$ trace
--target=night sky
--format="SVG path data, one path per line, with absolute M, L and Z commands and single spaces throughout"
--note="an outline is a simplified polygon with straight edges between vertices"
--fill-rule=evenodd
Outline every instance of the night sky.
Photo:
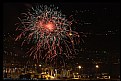
M 91 57 L 96 57 L 96 56 L 91 54 L 93 54 L 93 51 L 100 51 L 109 53 L 110 55 L 114 57 L 115 56 L 119 57 L 120 55 L 120 34 L 119 30 L 120 26 L 120 7 L 119 3 L 70 3 L 61 3 L 57 2 L 59 3 L 54 3 L 54 5 L 59 7 L 59 8 L 62 12 L 62 14 L 65 14 L 67 19 L 69 19 L 69 15 L 73 15 L 73 18 L 77 23 L 74 22 L 72 25 L 72 29 L 78 32 L 80 36 L 84 41 L 85 42 L 78 45 L 77 45 L 76 49 L 80 50 L 83 49 L 84 49 L 85 53 L 84 54 L 80 52 L 78 57 L 78 54 L 77 57 L 82 59 L 78 60 L 80 59 L 70 60 L 75 62 L 73 64 L 76 62 L 86 62 L 82 60 L 84 60 L 87 58 Z M 15 38 L 19 32 L 15 31 L 16 27 L 15 24 L 19 21 L 17 17 L 20 17 L 22 13 L 27 11 L 27 8 L 31 8 L 33 6 L 39 5 L 35 3 L 5 3 L 3 6 L 3 11 L 4 9 L 3 16 L 4 20 L 3 21 L 3 32 L 4 36 L 3 41 L 4 53 L 7 54 L 11 55 L 13 54 L 16 56 L 17 60 L 23 61 L 24 59 L 24 61 L 29 59 L 28 57 L 27 54 L 25 54 L 31 45 L 24 45 L 22 48 L 21 45 L 21 41 L 15 42 Z M 100 55 L 100 56 L 102 59 L 107 58 L 109 58 L 104 55 Z M 50 3 L 41 3 L 44 4 L 50 5 Z M 92 51 L 92 53 L 89 53 L 89 51 Z M 70 63 L 69 59 L 67 62 Z M 31 58 L 30 58 L 31 61 L 33 59 Z M 81 38 L 80 41 L 82 41 Z M 24 58 L 26 57 L 27 59 Z M 23 60 L 22 59 L 23 57 Z
M 79 45 L 75 45 L 75 47 L 77 50 L 77 56 L 75 53 L 75 56 L 76 58 L 69 59 L 65 58 L 63 58 L 66 64 L 70 64 L 73 67 L 77 67 L 77 65 L 81 64 L 86 66 L 83 66 L 88 68 L 90 65 L 92 68 L 93 64 L 95 64 L 99 62 L 102 62 L 102 67 L 104 66 L 104 68 L 102 68 L 102 71 L 104 70 L 108 71 L 108 69 L 113 73 L 117 70 L 117 74 L 119 72 L 120 60 L 120 3 L 111 2 L 109 3 L 97 3 L 91 2 L 93 3 L 81 2 L 57 2 L 53 3 L 45 2 L 47 3 L 43 2 L 39 4 L 41 5 L 42 4 L 47 5 L 54 4 L 56 8 L 57 7 L 63 12 L 61 13 L 67 16 L 65 17 L 69 20 L 72 20 L 68 18 L 72 15 L 75 22 L 74 21 L 71 27 L 73 28 L 71 29 L 79 33 L 80 37 L 81 38 L 85 41 L 83 43 L 81 39 L 80 38 L 81 43 Z M 26 55 L 27 50 L 29 50 L 31 46 L 31 44 L 22 46 L 21 48 L 21 45 L 22 41 L 16 41 L 15 43 L 15 37 L 21 33 L 15 30 L 17 27 L 14 25 L 19 22 L 18 16 L 19 17 L 21 17 L 21 13 L 27 12 L 27 8 L 28 9 L 34 6 L 34 7 L 40 3 L 4 3 L 3 6 L 3 51 L 4 51 L 3 55 L 3 59 L 7 59 L 8 64 L 9 63 L 13 63 L 16 61 L 18 61 L 19 66 L 20 65 L 25 62 L 31 61 L 30 64 L 33 63 L 33 57 L 30 57 L 27 53 Z M 110 65 L 110 63 L 117 63 L 118 61 L 118 67 L 115 65 Z M 58 59 L 61 60 L 58 62 L 62 62 L 62 59 Z M 59 65 L 60 68 L 61 66 L 61 64 L 57 64 Z M 114 66 L 115 70 L 112 69 Z M 105 68 L 105 67 L 109 67 L 107 68 L 109 69 Z M 90 71 L 92 70 L 88 70 L 86 71 Z M 91 64 L 88 63 L 90 62 Z
M 72 26 L 72 30 L 74 27 L 74 30 L 80 33 L 82 32 L 86 34 L 84 35 L 87 35 L 87 37 L 82 37 L 84 40 L 85 41 L 84 46 L 89 49 L 99 49 L 118 50 L 119 52 L 119 48 L 120 42 L 119 35 L 120 19 L 119 21 L 120 15 L 120 7 L 119 3 L 80 3 L 71 3 L 66 2 L 61 3 L 57 2 L 59 3 L 54 3 L 54 5 L 59 7 L 59 8 L 62 12 L 64 14 L 68 17 L 67 18 L 71 15 L 73 15 L 74 18 L 77 22 L 77 24 L 73 24 Z M 18 18 L 16 17 L 19 17 L 21 13 L 26 12 L 26 9 L 36 5 L 36 3 L 4 3 L 3 8 L 4 12 L 3 13 L 3 19 L 4 17 L 3 24 L 3 33 L 7 35 L 9 33 L 13 34 L 16 28 L 15 23 L 18 22 Z M 44 4 L 51 4 L 49 3 L 41 3 Z

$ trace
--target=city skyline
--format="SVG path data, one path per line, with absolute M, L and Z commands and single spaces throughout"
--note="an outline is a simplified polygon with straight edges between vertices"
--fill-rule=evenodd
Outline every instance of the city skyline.
M 41 77 L 41 78 L 45 77 L 44 78 L 51 75 L 51 78 L 59 79 L 63 79 L 65 77 L 69 79 L 91 79 L 120 79 L 120 25 L 120 3 L 115 3 L 111 2 L 107 3 L 103 3 L 89 2 L 90 3 L 82 2 L 56 2 L 52 3 L 46 2 L 43 2 L 39 3 L 4 3 L 3 6 L 3 77 L 6 78 L 4 77 L 20 78 L 25 74 L 29 73 L 41 75 Z M 31 7 L 35 7 L 38 5 L 53 5 L 60 10 L 63 15 L 64 13 L 65 17 L 61 19 L 63 20 L 64 18 L 68 20 L 65 22 L 72 21 L 71 27 L 72 31 L 68 33 L 65 34 L 61 33 L 63 37 L 61 38 L 63 39 L 59 40 L 62 46 L 62 52 L 58 51 L 53 50 L 54 49 L 46 48 L 52 45 L 55 50 L 56 50 L 55 48 L 59 49 L 59 45 L 57 48 L 56 45 L 60 43 L 56 41 L 54 41 L 55 44 L 48 43 L 48 46 L 46 46 L 46 42 L 44 40 L 42 45 L 46 47 L 41 49 L 42 52 L 38 51 L 42 54 L 40 55 L 45 55 L 48 50 L 52 51 L 52 53 L 56 54 L 55 52 L 57 52 L 57 55 L 50 63 L 50 60 L 46 61 L 43 58 L 39 59 L 37 58 L 38 61 L 28 54 L 27 53 L 31 48 L 33 46 L 37 43 L 36 42 L 28 44 L 22 45 L 21 41 L 25 39 L 23 38 L 19 41 L 15 41 L 16 38 L 20 32 L 16 30 L 17 26 L 15 24 L 19 22 L 19 21 L 18 17 L 25 18 L 20 14 L 22 13 L 26 13 L 28 8 L 29 10 Z M 47 27 L 53 33 L 53 32 L 55 28 L 52 27 L 57 23 L 46 24 L 40 23 L 40 26 Z M 69 38 L 70 37 L 74 35 L 76 39 L 76 40 L 70 40 L 72 41 L 68 43 L 64 43 L 62 42 L 65 38 L 67 42 Z M 54 22 L 59 21 L 61 21 L 57 18 L 62 17 L 59 15 L 54 17 L 56 17 Z M 64 44 L 68 44 L 67 47 L 72 52 L 67 52 Z M 80 37 L 79 39 L 80 43 L 74 43 L 73 42 L 77 41 L 78 38 L 76 37 Z M 66 55 L 71 55 L 72 53 L 72 56 L 68 58 L 67 59 Z M 55 16 L 57 12 L 53 12 Z M 53 41 L 50 36 L 51 43 Z M 55 25 L 58 26 L 62 26 L 59 24 Z M 103 77 L 104 75 L 108 77 L 107 78 Z M 36 76 L 31 77 L 36 79 Z M 72 33 L 73 30 L 75 32 L 77 33 Z M 42 15 L 45 17 L 46 19 L 46 15 Z M 45 33 L 41 31 L 40 31 L 40 33 Z M 68 37 L 63 38 L 67 35 Z M 65 28 L 66 30 L 66 27 L 64 24 Z M 58 37 L 61 35 L 57 35 Z M 72 42 L 73 44 L 72 46 L 71 43 Z M 58 54 L 59 52 L 62 54 Z M 56 77 L 59 76 L 60 78 Z M 52 12 L 51 15 L 53 15 Z M 54 34 L 51 35 L 53 35 L 54 38 Z M 42 76 L 44 74 L 46 75 Z

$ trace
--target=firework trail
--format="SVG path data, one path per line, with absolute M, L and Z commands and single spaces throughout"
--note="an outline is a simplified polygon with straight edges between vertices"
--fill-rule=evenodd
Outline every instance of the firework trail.
M 36 6 L 36 8 L 33 8 L 26 13 L 22 13 L 22 18 L 19 18 L 20 22 L 21 23 L 17 23 L 18 27 L 17 26 L 16 30 L 22 32 L 16 37 L 15 41 L 19 40 L 23 38 L 22 43 L 21 45 L 33 43 L 33 46 L 29 49 L 30 50 L 26 53 L 38 60 L 39 59 L 43 59 L 52 61 L 54 57 L 56 57 L 59 53 L 60 55 L 64 54 L 66 57 L 70 58 L 69 57 L 74 54 L 74 44 L 79 42 L 78 37 L 79 39 L 79 34 L 71 29 L 71 25 L 73 21 L 68 21 L 65 16 L 65 15 L 62 14 L 61 11 L 58 10 L 58 7 L 54 7 L 54 5 L 50 5 L 49 7 L 46 5 L 42 5 L 40 6 Z

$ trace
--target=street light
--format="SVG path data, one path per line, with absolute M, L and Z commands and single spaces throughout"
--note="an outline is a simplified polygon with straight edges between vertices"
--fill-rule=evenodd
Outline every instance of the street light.
M 97 77 L 97 73 L 99 66 L 100 65 L 96 65 L 96 75 Z
M 79 72 L 80 74 L 80 69 L 83 67 L 79 65 L 78 68 L 79 68 Z
M 83 67 L 79 66 L 77 67 L 80 69 Z
M 39 66 L 41 67 L 41 63 Z
M 99 65 L 96 65 L 96 68 L 99 68 Z

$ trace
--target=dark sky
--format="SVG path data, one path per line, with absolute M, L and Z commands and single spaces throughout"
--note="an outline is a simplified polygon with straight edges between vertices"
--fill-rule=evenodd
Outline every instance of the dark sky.
M 113 26 L 107 29 L 112 29 L 117 26 L 118 28 L 120 24 L 119 21 L 120 23 L 119 17 L 120 19 L 120 4 L 118 3 L 70 3 L 64 2 L 66 3 L 54 3 L 56 7 L 56 4 L 62 12 L 66 15 L 69 16 L 69 15 L 73 15 L 72 11 L 74 11 L 74 14 L 76 10 L 79 11 L 83 11 L 84 16 L 83 14 L 82 16 L 82 13 L 78 13 L 78 19 L 85 18 L 85 21 L 89 21 L 88 19 L 90 19 L 90 21 L 95 21 L 94 22 L 95 27 L 93 27 L 94 30 L 97 30 L 101 28 L 101 29 L 105 28 L 105 25 L 108 25 Z M 24 3 L 4 3 L 3 10 L 5 11 L 3 12 L 4 18 L 4 28 L 5 32 L 8 30 L 14 30 L 10 28 L 14 28 L 16 27 L 11 25 L 15 25 L 13 24 L 18 20 L 17 17 L 21 15 L 19 14 L 26 11 L 25 10 L 33 5 L 37 5 L 35 3 L 31 4 L 30 2 L 30 4 Z M 89 15 L 93 13 L 96 15 Z M 87 26 L 87 29 L 86 27 L 84 28 L 89 30 Z M 51 3 L 46 3 L 49 4 Z M 92 29 L 92 27 L 90 28 Z
M 100 49 L 117 50 L 121 49 L 119 48 L 120 42 L 119 36 L 120 18 L 120 4 L 118 3 L 70 3 L 65 2 L 61 3 L 57 2 L 59 3 L 54 3 L 54 5 L 59 7 L 59 8 L 62 12 L 64 14 L 68 17 L 71 15 L 73 15 L 74 19 L 77 20 L 78 20 L 78 24 L 74 24 L 73 26 L 75 29 L 75 31 L 80 32 L 89 33 L 90 31 L 91 35 L 87 34 L 87 38 L 84 38 L 85 43 L 84 46 L 89 49 Z M 36 5 L 36 3 L 4 3 L 3 6 L 3 26 L 3 33 L 5 34 L 9 33 L 13 33 L 16 27 L 14 24 L 18 21 L 17 17 L 19 17 L 21 13 L 25 12 L 27 8 L 32 8 L 30 7 Z M 51 4 L 49 3 L 43 3 L 46 4 Z

